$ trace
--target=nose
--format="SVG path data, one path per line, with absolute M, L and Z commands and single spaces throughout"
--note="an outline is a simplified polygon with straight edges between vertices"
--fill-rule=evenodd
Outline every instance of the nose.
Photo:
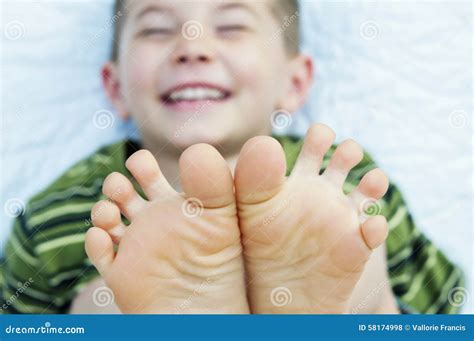
M 207 64 L 213 61 L 215 54 L 213 50 L 212 45 L 208 38 L 203 36 L 192 40 L 187 39 L 183 38 L 179 41 L 173 54 L 173 62 L 178 65 L 193 64 Z
M 193 61 L 204 63 L 208 63 L 210 59 L 209 58 L 206 54 L 202 54 L 196 55 L 195 56 L 186 54 L 180 54 L 176 59 L 176 63 L 179 64 L 185 64 L 195 62 Z

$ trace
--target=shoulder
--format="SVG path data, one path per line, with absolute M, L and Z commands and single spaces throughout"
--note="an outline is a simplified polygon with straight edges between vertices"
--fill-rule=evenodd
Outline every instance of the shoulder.
M 128 144 L 126 140 L 101 148 L 88 157 L 76 163 L 50 185 L 29 200 L 24 210 L 16 219 L 5 248 L 5 258 L 1 266 L 1 283 L 3 299 L 8 299 L 15 290 L 15 283 L 29 283 L 23 295 L 14 302 L 7 301 L 7 311 L 16 312 L 66 312 L 71 299 L 85 282 L 97 275 L 85 254 L 84 245 L 85 233 L 90 226 L 90 210 L 97 200 L 102 198 L 101 190 L 103 181 L 108 174 L 114 171 L 125 172 L 124 161 Z
M 76 163 L 42 191 L 33 196 L 29 201 L 28 207 L 33 213 L 44 204 L 63 200 L 59 194 L 60 193 L 68 192 L 70 196 L 93 193 L 86 189 L 92 187 L 97 183 L 99 179 L 103 178 L 112 171 L 124 169 L 123 163 L 126 141 L 121 141 L 116 143 L 102 147 L 86 158 Z
M 17 219 L 13 227 L 10 240 L 20 240 L 22 245 L 30 251 L 39 261 L 44 260 L 49 262 L 46 270 L 55 271 L 59 263 L 66 264 L 73 254 L 82 254 L 85 231 L 90 227 L 90 211 L 95 202 L 103 197 L 101 191 L 103 181 L 108 174 L 114 171 L 124 172 L 124 161 L 126 141 L 122 141 L 101 148 L 88 157 L 76 163 L 52 183 L 29 200 L 23 212 Z M 53 254 L 55 259 L 64 258 L 59 262 L 50 261 Z

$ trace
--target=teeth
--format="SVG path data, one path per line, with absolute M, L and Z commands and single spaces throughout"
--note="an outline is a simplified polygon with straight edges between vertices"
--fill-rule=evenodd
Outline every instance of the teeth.
M 211 99 L 209 100 L 219 99 L 223 98 L 225 95 L 221 90 L 203 87 L 196 87 L 192 88 L 190 87 L 180 90 L 174 91 L 170 94 L 169 98 L 174 101 L 183 100 L 202 100 Z

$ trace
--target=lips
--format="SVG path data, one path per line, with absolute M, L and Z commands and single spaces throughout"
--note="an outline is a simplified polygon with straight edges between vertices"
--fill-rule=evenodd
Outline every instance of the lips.
M 161 95 L 160 97 L 163 102 L 170 105 L 181 103 L 198 102 L 207 101 L 205 102 L 223 101 L 231 97 L 231 91 L 220 86 L 208 83 L 185 83 L 171 88 Z

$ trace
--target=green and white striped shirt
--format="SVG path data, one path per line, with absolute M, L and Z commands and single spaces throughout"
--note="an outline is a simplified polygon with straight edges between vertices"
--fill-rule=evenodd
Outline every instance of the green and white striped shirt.
M 125 159 L 140 147 L 132 141 L 124 141 L 101 148 L 91 156 L 77 163 L 47 188 L 32 198 L 21 215 L 16 219 L 6 247 L 0 271 L 1 302 L 0 311 L 4 313 L 67 313 L 74 298 L 82 288 L 99 275 L 85 254 L 84 246 L 85 232 L 91 226 L 90 211 L 97 201 L 105 198 L 101 190 L 104 179 L 109 173 L 116 171 L 131 177 L 124 165 Z M 393 291 L 401 305 L 414 312 L 427 313 L 457 313 L 460 307 L 448 297 L 451 289 L 463 285 L 463 275 L 416 227 L 397 188 L 392 183 L 386 195 L 380 202 L 381 212 L 388 219 L 390 230 L 387 242 L 388 272 Z M 366 154 L 362 162 L 350 172 L 344 188 L 347 193 L 355 187 L 366 172 L 376 167 L 372 159 Z M 302 144 L 302 139 L 289 137 L 277 137 L 285 150 L 289 173 L 293 167 Z M 326 167 L 335 145 L 325 157 L 323 168 Z

